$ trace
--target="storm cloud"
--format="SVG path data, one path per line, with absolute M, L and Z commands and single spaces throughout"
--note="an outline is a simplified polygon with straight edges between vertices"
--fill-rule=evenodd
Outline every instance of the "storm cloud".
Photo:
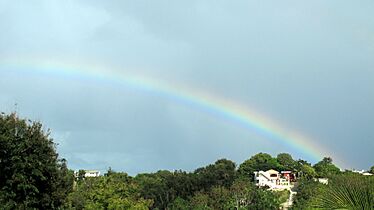
M 127 171 L 131 174 L 160 169 L 179 169 L 190 170 L 224 157 L 231 159 L 239 163 L 258 152 L 267 152 L 274 155 L 280 152 L 289 152 L 297 158 L 307 158 L 302 152 L 229 122 L 167 99 L 133 90 L 92 81 L 23 72 L 2 65 L 1 61 L 30 59 L 105 66 L 109 72 L 143 75 L 168 83 L 178 84 L 225 98 L 263 113 L 282 125 L 312 138 L 315 142 L 332 152 L 331 157 L 344 160 L 344 167 L 366 169 L 373 165 L 374 133 L 372 126 L 374 122 L 374 29 L 373 2 L 323 1 L 141 1 L 44 0 L 22 1 L 0 0 L 0 110 L 7 112 L 17 110 L 22 116 L 41 121 L 47 128 L 51 128 L 60 156 L 66 158 L 71 168 L 98 169 L 105 170 L 110 166 L 115 170 Z

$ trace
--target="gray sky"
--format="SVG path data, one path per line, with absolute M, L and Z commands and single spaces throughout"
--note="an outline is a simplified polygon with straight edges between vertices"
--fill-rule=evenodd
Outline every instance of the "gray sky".
M 280 152 L 289 152 L 296 158 L 310 159 L 302 152 L 258 134 L 255 130 L 245 129 L 235 124 L 165 98 L 92 80 L 33 73 L 25 73 L 27 66 L 22 69 L 9 67 L 1 64 L 12 59 L 54 61 L 78 65 L 82 64 L 99 65 L 116 74 L 144 75 L 168 83 L 177 84 L 230 100 L 266 114 L 281 125 L 310 137 L 318 144 L 332 152 L 331 156 L 343 159 L 346 167 L 367 169 L 374 164 L 374 65 L 374 2 L 370 0 L 357 2 L 336 0 L 292 1 L 143 1 L 122 1 L 64 0 L 26 1 L 0 0 L 0 111 L 12 112 L 15 103 L 19 104 L 17 109 L 22 116 L 42 121 L 45 126 L 51 129 L 61 156 L 67 159 L 71 168 L 97 169 L 104 170 L 110 167 L 133 174 L 161 169 L 178 169 L 191 170 L 224 157 L 240 163 L 255 153 L 266 152 L 274 155 Z

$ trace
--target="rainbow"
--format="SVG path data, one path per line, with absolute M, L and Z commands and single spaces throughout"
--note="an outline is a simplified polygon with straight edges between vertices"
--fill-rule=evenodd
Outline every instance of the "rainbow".
M 113 71 L 112 68 L 100 68 L 99 65 L 84 65 L 80 63 L 51 61 L 34 59 L 30 60 L 18 59 L 6 59 L 0 61 L 0 69 L 18 70 L 27 71 L 33 74 L 39 73 L 59 77 L 65 77 L 80 80 L 92 80 L 98 82 L 104 82 L 110 84 L 118 85 L 148 93 L 191 107 L 236 124 L 244 128 L 261 135 L 273 141 L 277 141 L 281 143 L 289 146 L 308 157 L 313 161 L 317 161 L 326 156 L 333 156 L 336 163 L 341 166 L 345 163 L 320 145 L 315 144 L 313 140 L 289 129 L 286 129 L 264 115 L 254 111 L 248 107 L 232 101 L 199 91 L 168 83 L 142 76 L 131 76 L 119 73 L 117 73 L 122 71 Z

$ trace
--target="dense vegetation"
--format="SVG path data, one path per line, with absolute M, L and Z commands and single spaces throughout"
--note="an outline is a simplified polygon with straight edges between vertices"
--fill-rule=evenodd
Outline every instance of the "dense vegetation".
M 312 180 L 300 180 L 299 185 L 297 189 L 298 193 L 294 202 L 293 209 L 365 209 L 374 209 L 374 176 L 365 176 L 354 173 L 347 172 L 342 174 L 331 176 L 329 180 L 329 184 L 325 185 Z
M 14 114 L 6 115 L 2 114 L 0 117 L 0 203 L 1 209 L 28 209 L 32 208 L 39 209 L 54 209 L 64 204 L 66 196 L 73 190 L 73 174 L 67 169 L 65 160 L 59 159 L 54 147 L 52 140 L 47 133 L 43 131 L 41 123 L 37 122 L 30 122 L 19 118 Z
M 155 209 L 233 209 L 237 207 L 241 208 L 262 209 L 278 209 L 280 202 L 277 195 L 265 189 L 258 189 L 248 178 L 242 177 L 237 173 L 235 165 L 232 161 L 221 159 L 212 164 L 189 173 L 182 171 L 159 171 L 155 173 L 139 174 L 133 178 L 128 176 L 124 173 L 119 173 L 109 170 L 104 176 L 96 178 L 87 178 L 77 181 L 76 190 L 69 197 L 69 207 L 95 209 L 125 209 L 129 208 L 144 209 L 150 208 Z
M 116 172 L 110 169 L 103 176 L 92 178 L 85 178 L 81 170 L 75 178 L 72 170 L 67 170 L 66 161 L 59 158 L 52 140 L 47 132 L 43 131 L 41 123 L 19 119 L 16 114 L 5 115 L 3 113 L 0 117 L 0 203 L 1 209 L 208 209 L 279 209 L 281 203 L 285 202 L 289 195 L 289 191 L 273 192 L 265 188 L 257 188 L 253 181 L 253 171 L 273 169 L 278 170 L 292 170 L 298 174 L 297 194 L 294 201 L 293 209 L 374 209 L 374 176 L 367 177 L 350 172 L 341 172 L 328 157 L 313 165 L 303 160 L 294 160 L 291 155 L 284 153 L 279 154 L 275 157 L 265 153 L 256 154 L 238 166 L 232 161 L 225 159 L 218 160 L 214 163 L 190 172 L 178 170 L 173 172 L 164 170 L 153 173 L 143 173 L 132 177 L 123 172 Z M 321 184 L 313 179 L 320 177 L 329 178 L 329 185 Z M 369 171 L 374 172 L 374 166 Z

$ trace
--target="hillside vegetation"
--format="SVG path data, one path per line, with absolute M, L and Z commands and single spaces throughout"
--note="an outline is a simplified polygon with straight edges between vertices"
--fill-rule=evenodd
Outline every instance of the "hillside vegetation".
M 274 169 L 279 171 L 286 170 L 292 171 L 298 175 L 297 194 L 294 201 L 293 209 L 374 209 L 374 176 L 363 176 L 349 171 L 341 172 L 333 163 L 332 159 L 327 157 L 313 165 L 304 160 L 294 160 L 290 154 L 284 153 L 279 154 L 275 157 L 265 153 L 258 153 L 238 165 L 233 161 L 225 159 L 220 159 L 213 163 L 190 172 L 180 170 L 174 171 L 161 170 L 153 173 L 142 173 L 133 177 L 124 172 L 116 172 L 110 169 L 102 176 L 89 178 L 83 176 L 85 171 L 80 171 L 77 177 L 67 166 L 66 161 L 58 156 L 53 141 L 42 127 L 41 123 L 21 119 L 15 113 L 8 115 L 0 114 L 0 206 L 4 209 L 208 209 L 279 209 L 281 204 L 288 198 L 288 192 L 274 192 L 267 189 L 257 187 L 253 181 L 255 171 Z M 329 178 L 329 184 L 325 185 L 314 181 L 318 177 Z

